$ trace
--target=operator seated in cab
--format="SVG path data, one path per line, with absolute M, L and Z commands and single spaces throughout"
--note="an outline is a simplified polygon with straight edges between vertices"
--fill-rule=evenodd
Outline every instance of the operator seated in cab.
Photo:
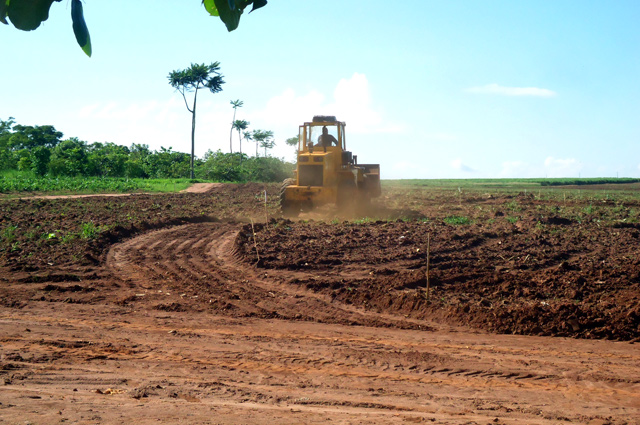
M 338 142 L 336 138 L 332 135 L 328 133 L 328 130 L 326 126 L 323 126 L 322 130 L 322 134 L 318 137 L 318 144 L 315 146 L 324 147 L 329 147 L 333 144 L 338 147 Z

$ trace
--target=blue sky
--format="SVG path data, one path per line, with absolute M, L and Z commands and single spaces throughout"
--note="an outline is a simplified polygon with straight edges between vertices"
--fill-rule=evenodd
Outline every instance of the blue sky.
M 162 146 L 190 152 L 190 116 L 179 93 L 167 85 L 168 72 L 197 63 L 219 61 L 226 83 L 219 94 L 199 92 L 196 152 L 201 157 L 208 149 L 228 151 L 233 99 L 244 101 L 236 117 L 250 122 L 250 129 L 273 130 L 277 146 L 271 154 L 293 161 L 295 152 L 283 142 L 297 133 L 299 125 L 316 114 L 332 114 L 347 123 L 347 144 L 363 163 L 381 163 L 383 178 L 615 177 L 640 177 L 640 2 L 636 0 L 598 1 L 497 1 L 420 0 L 400 2 L 369 0 L 333 1 L 270 0 L 267 6 L 242 18 L 239 29 L 229 34 L 219 19 L 208 15 L 198 0 L 85 1 L 84 9 L 92 40 L 93 58 L 87 58 L 77 45 L 71 28 L 70 2 L 64 1 L 52 5 L 50 19 L 34 32 L 21 32 L 10 26 L 0 26 L 2 48 L 0 119 L 13 116 L 20 125 L 53 125 L 67 137 L 75 136 L 88 142 L 143 143 L 156 150 Z M 243 146 L 243 152 L 255 152 L 255 145 Z

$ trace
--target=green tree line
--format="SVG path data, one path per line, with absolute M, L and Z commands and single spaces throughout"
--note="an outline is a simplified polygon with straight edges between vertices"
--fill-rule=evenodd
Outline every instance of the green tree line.
M 116 177 L 139 178 L 189 178 L 191 155 L 162 147 L 158 150 L 151 150 L 148 145 L 134 143 L 130 147 L 109 143 L 88 143 L 74 137 L 63 139 L 63 133 L 57 130 L 52 125 L 32 126 L 18 125 L 11 116 L 7 121 L 0 119 L 0 172 L 16 171 L 32 173 L 36 176 L 62 177 Z M 199 179 L 234 182 L 252 181 L 271 182 L 281 181 L 290 176 L 293 170 L 293 164 L 271 157 L 251 157 L 241 153 L 226 153 L 209 151 L 201 158 L 194 158 L 194 177 Z

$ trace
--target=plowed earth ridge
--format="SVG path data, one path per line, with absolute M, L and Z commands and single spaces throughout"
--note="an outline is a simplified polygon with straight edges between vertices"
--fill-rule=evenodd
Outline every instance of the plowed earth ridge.
M 292 276 L 298 277 L 300 273 L 286 272 L 278 273 L 277 279 L 269 279 L 269 272 L 248 266 L 237 253 L 236 239 L 241 230 L 240 225 L 217 223 L 198 223 L 170 228 L 150 233 L 117 245 L 108 253 L 107 266 L 114 274 L 135 287 L 145 291 L 134 296 L 158 301 L 156 308 L 164 310 L 207 309 L 211 308 L 220 309 L 232 316 L 293 319 L 357 325 L 391 326 L 402 328 L 429 328 L 425 323 L 382 314 L 376 314 L 341 303 L 334 303 L 330 296 L 319 294 L 301 287 L 280 283 Z M 164 304 L 165 294 L 177 292 L 182 295 L 180 303 Z

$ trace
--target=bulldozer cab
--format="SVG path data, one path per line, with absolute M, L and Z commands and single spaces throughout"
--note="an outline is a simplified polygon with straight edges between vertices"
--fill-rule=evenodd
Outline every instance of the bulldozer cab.
M 299 143 L 298 150 L 300 153 L 305 152 L 312 152 L 315 150 L 322 150 L 329 149 L 333 151 L 339 150 L 340 151 L 346 150 L 345 139 L 344 123 L 337 121 L 335 117 L 331 116 L 314 116 L 313 122 L 307 122 L 300 126 L 299 131 Z

